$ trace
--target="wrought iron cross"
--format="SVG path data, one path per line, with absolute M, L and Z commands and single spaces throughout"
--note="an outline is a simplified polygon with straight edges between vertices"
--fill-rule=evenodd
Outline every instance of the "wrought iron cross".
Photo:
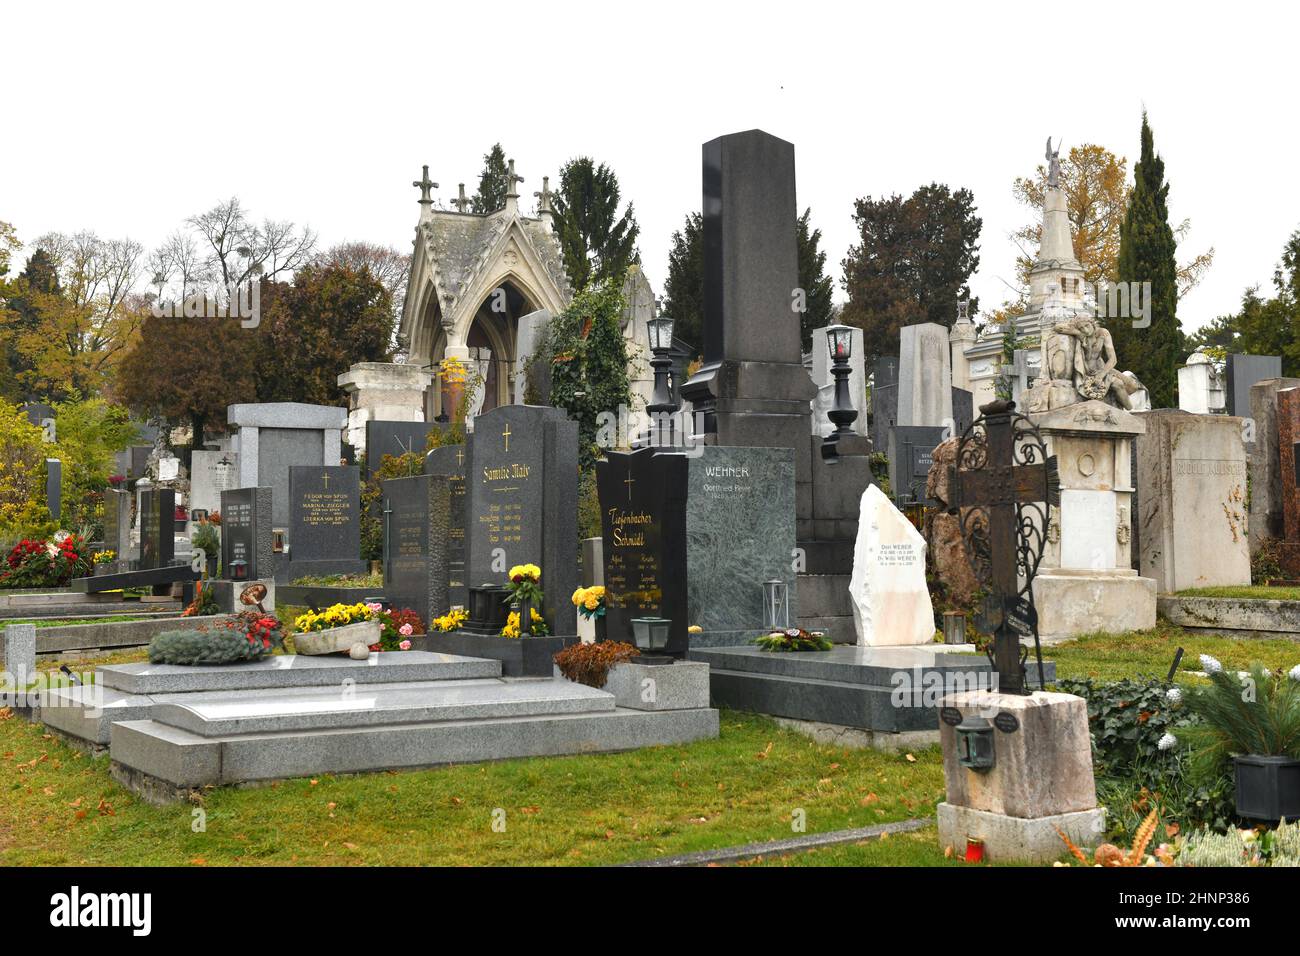
M 1028 418 L 1015 412 L 1014 401 L 997 401 L 980 407 L 981 417 L 971 424 L 959 442 L 954 466 L 949 466 L 949 512 L 960 516 L 960 525 L 975 576 L 989 591 L 983 615 L 983 628 L 993 632 L 994 644 L 990 657 L 999 675 L 999 692 L 1028 694 L 1020 636 L 1033 636 L 1037 647 L 1037 615 L 1033 605 L 1031 584 L 1040 563 L 1052 505 L 1059 504 L 1059 481 L 1056 456 L 1048 456 L 1042 436 Z M 1042 676 L 1041 650 L 1039 654 L 1040 683 Z

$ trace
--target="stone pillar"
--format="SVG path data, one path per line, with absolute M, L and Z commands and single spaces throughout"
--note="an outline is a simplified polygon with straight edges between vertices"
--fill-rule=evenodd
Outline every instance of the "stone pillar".
M 968 320 L 954 323 L 949 333 L 952 386 L 971 391 L 969 362 L 966 356 L 966 350 L 972 347 L 976 340 L 976 333 L 974 324 Z
M 1289 576 L 1300 576 L 1300 479 L 1300 471 L 1297 467 L 1297 445 L 1300 441 L 1300 388 L 1279 389 L 1276 394 L 1277 402 L 1279 480 L 1284 519 L 1281 539 L 1281 563 Z
M 11 685 L 15 691 L 22 689 L 33 679 L 36 673 L 36 627 L 32 624 L 12 624 L 5 627 L 2 646 L 4 679 L 0 681 L 0 685 Z
M 1243 439 L 1247 451 L 1250 482 L 1249 544 L 1252 556 L 1257 553 L 1266 538 L 1282 538 L 1284 534 L 1284 512 L 1278 436 L 1279 431 L 1277 394 L 1279 390 L 1300 386 L 1300 378 L 1273 378 L 1256 382 L 1250 389 L 1250 417 L 1245 424 Z
M 899 386 L 897 424 L 903 426 L 917 425 L 943 426 L 952 420 L 950 351 L 949 332 L 938 323 L 923 323 L 900 328 Z
M 1229 416 L 1193 414 L 1179 410 L 1166 409 L 1136 413 L 1147 429 L 1136 440 L 1142 575 L 1154 579 L 1159 593 L 1170 593 L 1193 587 L 1250 585 L 1251 581 L 1246 508 L 1247 480 L 1246 450 L 1242 440 L 1243 419 Z
M 1145 425 L 1136 415 L 1098 401 L 1084 401 L 1029 416 L 1042 432 L 1049 454 L 1057 454 L 1062 498 L 1047 527 L 1042 564 L 1032 587 L 1043 639 L 1062 639 L 1098 630 L 1117 632 L 1155 627 L 1156 583 L 1131 568 L 1132 500 L 1131 438 L 1145 433 Z
M 365 445 L 365 426 L 367 421 L 424 421 L 426 394 L 433 377 L 431 370 L 420 366 L 390 363 L 365 362 L 355 364 L 338 376 L 338 384 L 348 393 L 348 420 L 345 439 L 361 454 Z
M 1086 701 L 1073 695 L 1039 692 L 1024 696 L 974 691 L 951 694 L 944 698 L 940 730 L 946 782 L 946 800 L 937 807 L 940 843 L 960 857 L 968 840 L 983 840 L 986 859 L 992 862 L 1016 861 L 1045 864 L 1056 860 L 1067 850 L 1058 830 L 1080 847 L 1096 846 L 1104 835 L 1105 811 L 1097 806 Z M 954 722 L 973 716 L 990 722 L 994 754 L 993 766 L 981 771 L 961 765 Z

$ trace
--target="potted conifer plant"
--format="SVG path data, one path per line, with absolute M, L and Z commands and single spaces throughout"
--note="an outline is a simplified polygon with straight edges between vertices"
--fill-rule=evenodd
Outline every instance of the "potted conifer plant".
M 1237 813 L 1244 818 L 1271 821 L 1300 817 L 1300 664 L 1285 674 L 1273 674 L 1260 663 L 1253 663 L 1246 675 L 1227 671 L 1217 659 L 1202 654 L 1201 664 L 1210 682 L 1187 689 L 1185 696 L 1187 709 L 1201 720 L 1179 731 L 1179 736 L 1192 747 L 1192 771 L 1204 778 L 1223 773 L 1230 758 L 1235 776 Z

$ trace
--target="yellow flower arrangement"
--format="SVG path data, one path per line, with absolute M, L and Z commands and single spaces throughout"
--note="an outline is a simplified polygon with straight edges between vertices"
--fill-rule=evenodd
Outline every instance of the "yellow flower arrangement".
M 369 605 L 362 603 L 347 605 L 339 603 L 318 612 L 310 611 L 295 618 L 294 625 L 296 632 L 314 632 L 343 626 L 371 619 L 382 607 L 377 604 Z
M 509 571 L 508 576 L 513 583 L 518 583 L 522 580 L 531 580 L 535 582 L 540 580 L 541 574 L 541 569 L 537 565 L 531 564 L 514 565 Z
M 599 585 L 595 585 L 585 588 L 579 588 L 573 593 L 571 601 L 583 616 L 589 618 L 603 616 L 606 604 L 606 587 Z
M 447 632 L 458 630 L 468 619 L 468 611 L 462 608 L 454 608 L 446 614 L 434 619 L 432 623 L 432 630 L 440 632 Z
M 501 637 L 512 638 L 520 638 L 520 629 L 519 612 L 513 611 L 509 613 L 507 622 L 501 633 Z M 534 628 L 539 624 L 544 626 L 545 622 L 541 614 L 535 609 L 531 609 L 531 621 Z

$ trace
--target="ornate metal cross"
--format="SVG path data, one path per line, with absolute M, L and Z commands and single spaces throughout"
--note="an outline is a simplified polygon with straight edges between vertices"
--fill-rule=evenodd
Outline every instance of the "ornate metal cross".
M 1032 581 L 1040 563 L 1052 505 L 1059 504 L 1059 481 L 1056 456 L 1048 456 L 1041 434 L 1028 418 L 1015 412 L 1014 401 L 997 401 L 980 407 L 981 417 L 971 424 L 960 440 L 954 465 L 949 468 L 949 513 L 957 514 L 975 577 L 988 589 L 981 629 L 993 632 L 994 642 L 990 657 L 999 675 L 999 692 L 1028 694 L 1024 665 L 1027 650 L 1022 650 L 1019 638 L 1032 636 L 1037 647 L 1037 613 L 1033 606 Z M 1040 683 L 1042 676 L 1041 650 L 1039 654 Z
M 412 182 L 412 186 L 421 189 L 421 195 L 420 204 L 432 204 L 431 190 L 439 188 L 437 183 L 433 182 L 429 179 L 428 166 L 424 164 L 421 180 Z

